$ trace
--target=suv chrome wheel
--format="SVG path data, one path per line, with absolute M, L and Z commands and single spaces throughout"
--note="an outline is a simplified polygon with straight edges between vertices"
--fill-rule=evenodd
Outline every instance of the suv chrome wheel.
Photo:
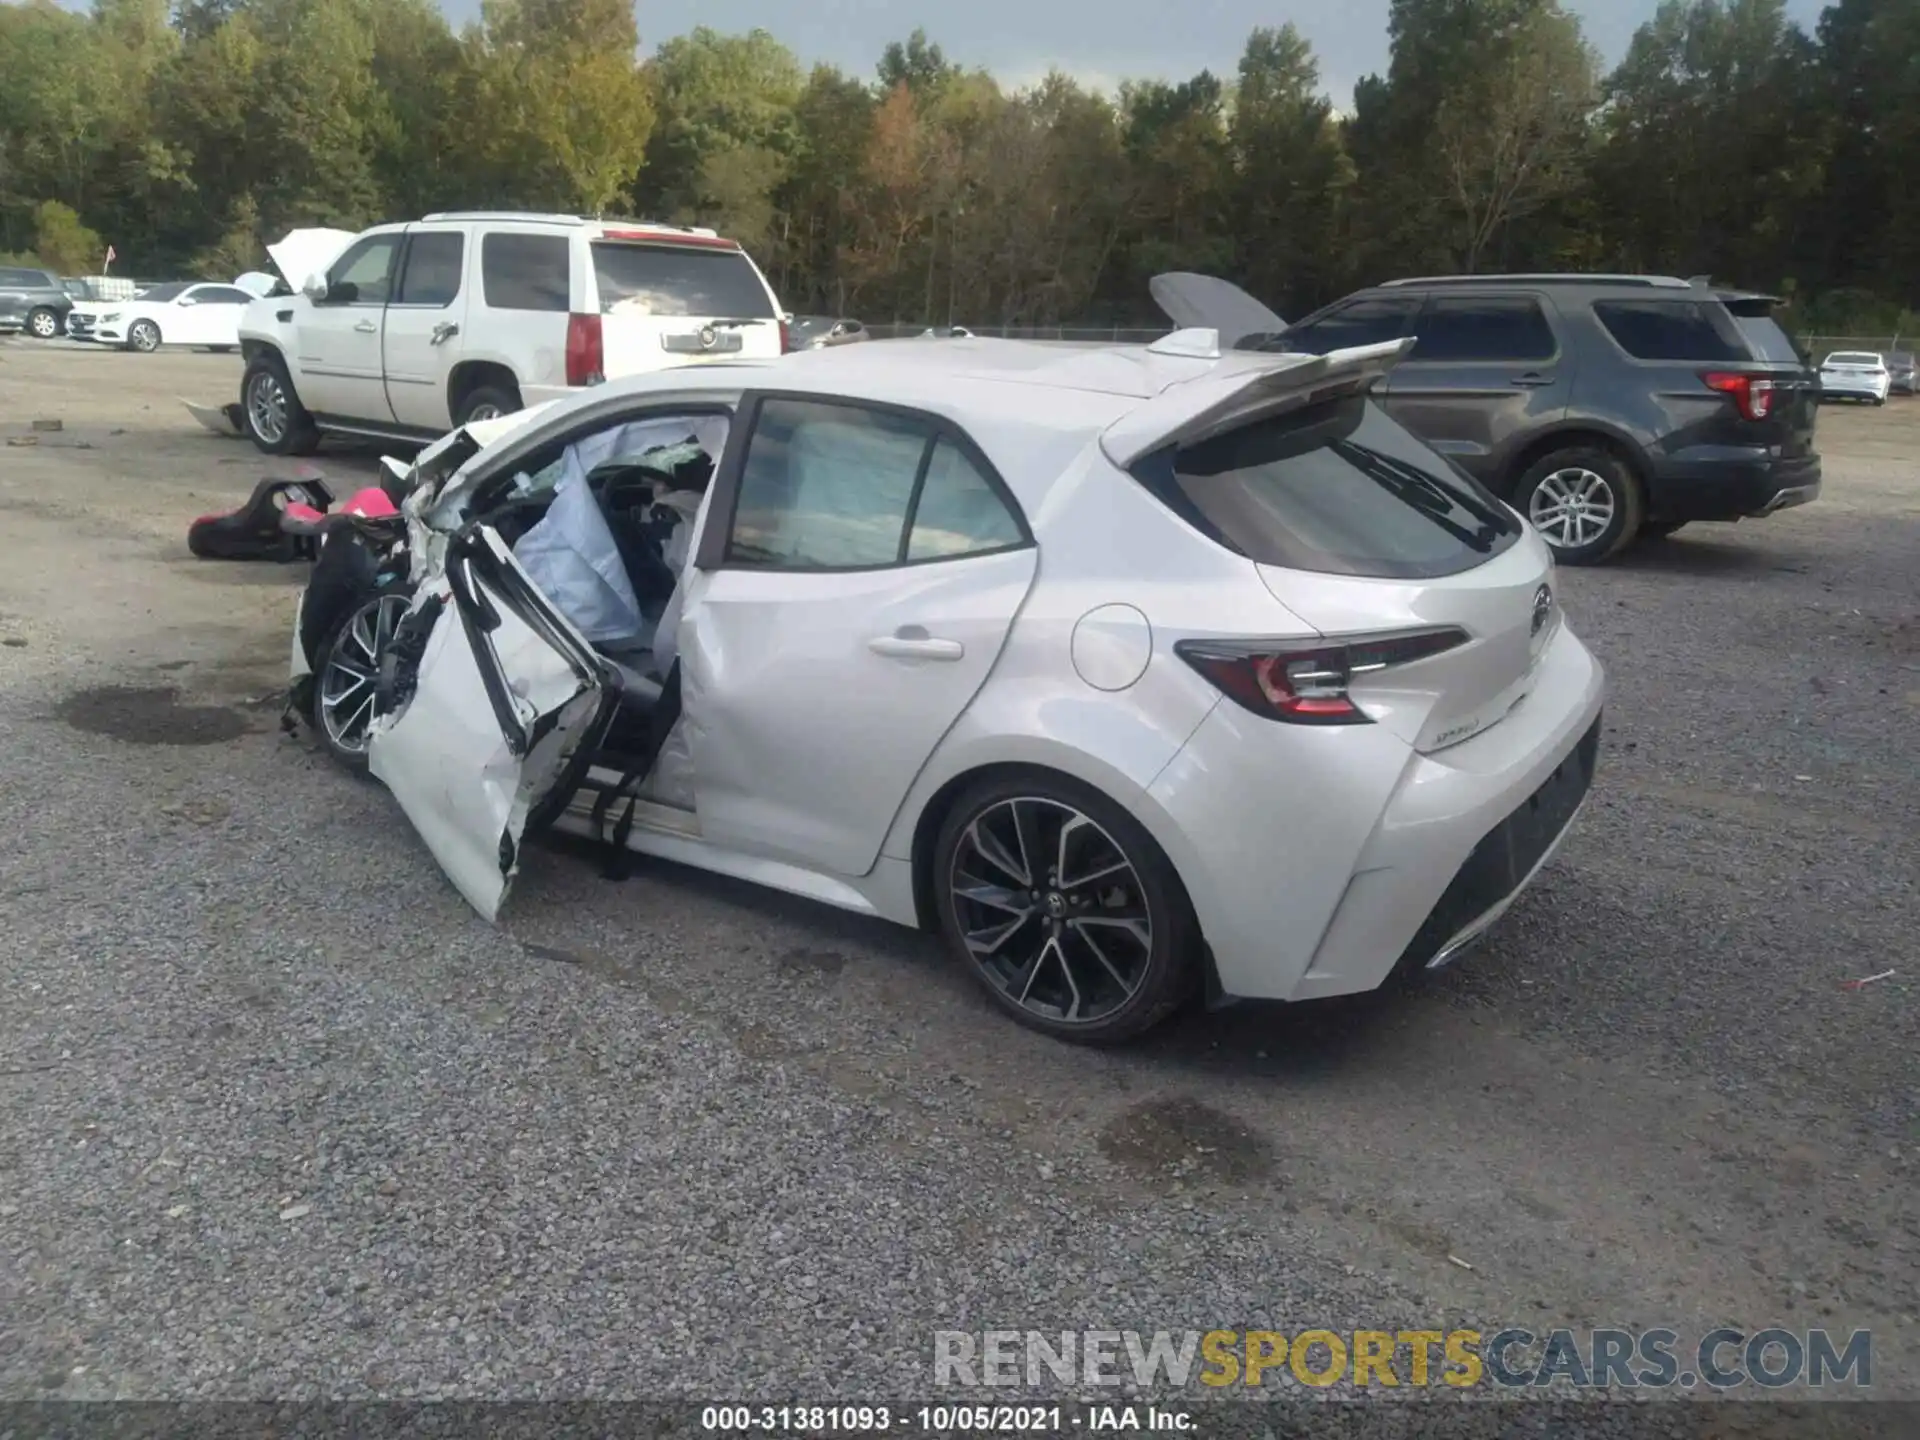
M 1153 921 L 1147 892 L 1133 859 L 1103 827 L 1069 804 L 1043 796 L 1020 796 L 999 801 L 976 814 L 959 838 L 947 878 L 953 913 L 972 959 L 988 983 L 1012 1004 L 1053 1026 L 1093 1024 L 1131 1002 L 1146 980 L 1153 954 Z
M 1556 470 L 1541 479 L 1528 501 L 1528 521 L 1558 549 L 1578 549 L 1596 543 L 1614 523 L 1619 502 L 1608 479 L 1590 469 L 1575 466 Z
M 254 372 L 247 386 L 246 401 L 248 418 L 256 435 L 269 444 L 276 444 L 286 437 L 288 421 L 288 405 L 286 391 L 278 376 L 268 369 L 262 368 Z
M 42 340 L 54 338 L 60 331 L 60 320 L 53 310 L 42 308 L 33 311 L 30 316 L 28 327 L 32 335 Z

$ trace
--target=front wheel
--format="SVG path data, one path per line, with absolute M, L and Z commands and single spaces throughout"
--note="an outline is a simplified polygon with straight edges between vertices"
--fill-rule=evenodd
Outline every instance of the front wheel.
M 270 455 L 308 455 L 318 447 L 319 436 L 311 418 L 300 403 L 281 360 L 270 353 L 251 362 L 242 380 L 241 419 L 243 430 L 259 450 Z
M 1199 927 L 1172 864 L 1140 824 L 1104 796 L 1064 777 L 1035 773 L 982 782 L 959 797 L 942 824 L 932 870 L 940 925 L 948 946 L 984 986 L 994 1003 L 1023 1025 L 1059 1039 L 1082 1043 L 1112 1043 L 1136 1038 L 1165 1019 L 1193 993 L 1198 972 Z
M 128 333 L 128 347 L 138 353 L 149 354 L 156 352 L 162 343 L 161 331 L 154 322 L 142 319 L 134 322 Z
M 351 771 L 364 775 L 368 769 L 367 749 L 371 723 L 378 712 L 377 694 L 381 663 L 399 625 L 411 606 L 411 593 L 402 587 L 380 592 L 359 604 L 322 640 L 316 660 L 310 717 L 316 732 L 332 758 Z
M 1619 457 L 1598 447 L 1580 446 L 1550 453 L 1526 469 L 1515 488 L 1514 503 L 1551 547 L 1558 562 L 1573 566 L 1597 564 L 1620 552 L 1640 531 L 1645 506 L 1636 477 Z
M 26 325 L 27 332 L 38 339 L 47 340 L 55 338 L 62 331 L 62 324 L 59 316 L 54 310 L 44 307 L 39 307 L 30 312 Z

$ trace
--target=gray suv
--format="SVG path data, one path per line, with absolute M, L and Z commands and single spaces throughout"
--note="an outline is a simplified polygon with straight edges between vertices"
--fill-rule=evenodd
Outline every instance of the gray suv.
M 41 270 L 6 267 L 0 269 L 0 331 L 22 330 L 38 339 L 52 339 L 64 333 L 67 315 L 74 302 L 57 274 Z
M 1609 559 L 1642 535 L 1664 536 L 1692 521 L 1736 521 L 1811 501 L 1820 491 L 1821 468 L 1814 444 L 1818 378 L 1772 316 L 1773 298 L 1658 276 L 1502 275 L 1400 280 L 1361 291 L 1303 319 L 1271 344 L 1311 354 L 1413 336 L 1418 343 L 1374 392 L 1393 417 L 1526 515 L 1565 564 L 1593 564 Z

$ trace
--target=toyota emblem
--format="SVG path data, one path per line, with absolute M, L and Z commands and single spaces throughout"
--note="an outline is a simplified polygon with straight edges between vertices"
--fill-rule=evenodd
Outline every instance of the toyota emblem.
M 713 326 L 703 326 L 699 333 L 699 343 L 703 349 L 712 349 L 717 343 L 717 333 Z
M 1551 615 L 1554 603 L 1552 591 L 1548 585 L 1543 584 L 1538 587 L 1533 597 L 1530 630 L 1531 635 L 1538 636 L 1545 627 Z

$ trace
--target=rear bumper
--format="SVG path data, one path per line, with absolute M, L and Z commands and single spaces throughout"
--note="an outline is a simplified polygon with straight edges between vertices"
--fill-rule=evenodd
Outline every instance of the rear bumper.
M 1598 661 L 1564 626 L 1540 661 L 1532 689 L 1503 720 L 1471 739 L 1432 754 L 1420 755 L 1380 726 L 1338 727 L 1315 732 L 1303 748 L 1298 734 L 1272 737 L 1270 748 L 1230 704 L 1214 711 L 1148 791 L 1180 833 L 1177 862 L 1215 962 L 1220 992 L 1225 997 L 1303 1000 L 1374 990 L 1398 969 L 1457 953 L 1494 922 L 1531 879 L 1571 820 L 1590 778 L 1606 679 Z M 1571 765 L 1573 794 L 1544 790 Z M 1270 783 L 1248 785 L 1249 767 L 1268 771 Z
M 1669 460 L 1656 463 L 1650 485 L 1650 512 L 1653 519 L 1677 521 L 1726 521 L 1767 516 L 1777 510 L 1808 503 L 1817 498 L 1822 484 L 1821 461 L 1817 453 L 1788 459 L 1753 450 L 1736 450 L 1721 456 Z

